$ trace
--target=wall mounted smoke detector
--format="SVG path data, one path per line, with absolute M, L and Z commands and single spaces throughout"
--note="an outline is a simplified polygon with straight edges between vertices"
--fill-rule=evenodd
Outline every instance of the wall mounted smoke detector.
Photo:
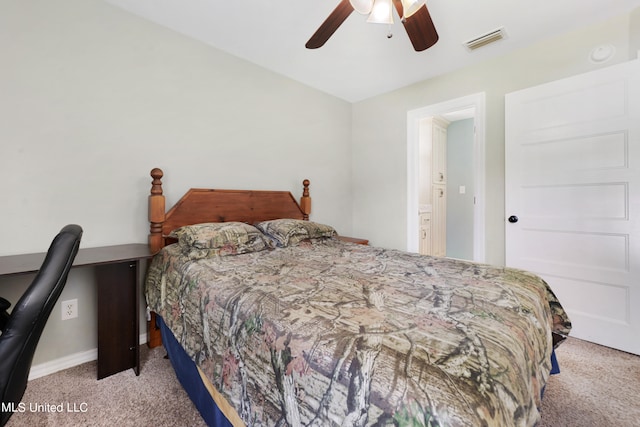
M 610 44 L 604 44 L 596 46 L 592 49 L 589 55 L 589 59 L 592 63 L 596 63 L 598 64 L 603 63 L 607 61 L 613 57 L 615 53 L 615 47 Z

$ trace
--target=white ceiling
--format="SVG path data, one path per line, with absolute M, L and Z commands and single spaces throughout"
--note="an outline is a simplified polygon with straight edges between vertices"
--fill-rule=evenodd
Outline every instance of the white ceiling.
M 350 102 L 355 102 L 457 69 L 484 59 L 526 46 L 537 41 L 621 14 L 640 6 L 640 0 L 427 0 L 427 5 L 440 37 L 436 45 L 424 52 L 415 52 L 397 16 L 391 30 L 393 37 L 388 40 L 389 25 L 365 23 L 366 18 L 354 11 L 323 47 L 313 50 L 305 49 L 305 43 L 340 1 L 338 0 L 104 0 L 142 17 L 209 44 L 217 48 Z M 471 52 L 463 46 L 463 42 L 503 26 L 508 34 L 506 39 Z

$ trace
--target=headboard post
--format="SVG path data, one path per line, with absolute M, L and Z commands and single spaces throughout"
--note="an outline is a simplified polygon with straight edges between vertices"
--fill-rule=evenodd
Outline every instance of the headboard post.
M 149 199 L 149 210 L 148 208 L 150 227 L 149 242 L 149 246 L 152 253 L 158 252 L 164 245 L 162 229 L 165 218 L 165 198 L 163 194 L 161 177 L 163 177 L 163 171 L 158 168 L 152 169 L 150 174 L 153 179 Z
M 300 207 L 303 213 L 304 220 L 309 220 L 309 215 L 311 211 L 311 198 L 309 194 L 309 188 L 310 182 L 307 178 L 303 182 L 303 194 L 300 200 Z

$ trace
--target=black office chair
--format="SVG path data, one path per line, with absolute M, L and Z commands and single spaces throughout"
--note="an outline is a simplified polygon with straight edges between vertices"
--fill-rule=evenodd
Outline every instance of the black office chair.
M 10 314 L 6 311 L 11 303 L 0 297 L 0 332 L 0 392 L 2 399 L 2 410 L 0 414 L 0 426 L 4 426 L 13 413 L 12 408 L 17 409 L 26 389 L 29 374 L 35 350 L 48 318 L 65 285 L 68 274 L 78 250 L 82 234 L 82 228 L 77 225 L 66 225 L 53 240 L 39 271 L 28 288 L 19 300 Z

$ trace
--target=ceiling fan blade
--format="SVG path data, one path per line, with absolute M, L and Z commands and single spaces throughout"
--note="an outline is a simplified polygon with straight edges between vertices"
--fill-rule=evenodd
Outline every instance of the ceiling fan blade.
M 321 25 L 305 45 L 306 48 L 311 49 L 315 49 L 323 46 L 326 42 L 353 11 L 354 9 L 349 0 L 342 0 L 338 6 L 333 11 Z
M 403 20 L 403 24 L 413 46 L 416 51 L 422 51 L 434 45 L 439 39 L 436 29 L 425 3 L 421 8 L 411 16 Z M 400 17 L 403 17 L 403 9 L 401 0 L 393 0 L 396 9 Z

